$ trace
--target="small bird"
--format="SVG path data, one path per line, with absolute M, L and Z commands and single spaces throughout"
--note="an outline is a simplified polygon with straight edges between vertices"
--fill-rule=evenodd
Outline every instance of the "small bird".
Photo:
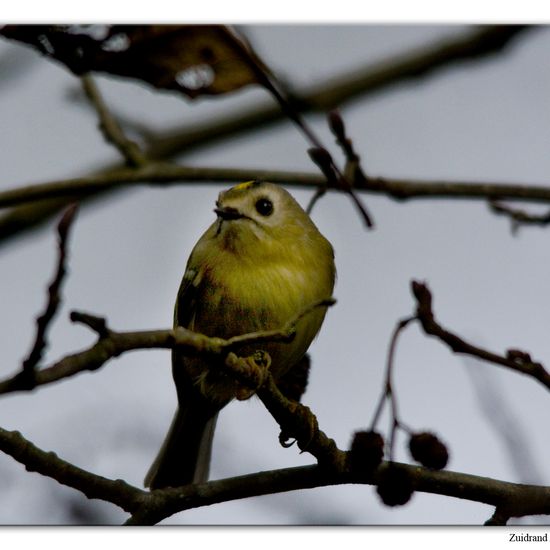
M 318 230 L 308 215 L 285 189 L 272 183 L 251 180 L 220 193 L 216 205 L 217 218 L 198 241 L 190 255 L 175 303 L 174 326 L 181 326 L 202 334 L 226 339 L 235 336 L 263 330 L 279 329 L 314 303 L 331 297 L 336 277 L 333 248 Z M 145 486 L 154 489 L 207 481 L 214 431 L 218 412 L 235 397 L 240 384 L 203 356 L 184 356 L 175 349 L 172 354 L 172 370 L 178 396 L 178 408 L 165 440 L 145 479 Z M 290 342 L 264 343 L 260 347 L 271 356 L 270 371 L 276 381 L 300 362 L 319 330 L 326 314 L 326 307 L 318 307 L 297 322 L 295 338 Z M 235 353 L 241 356 L 253 355 L 259 346 L 242 345 Z

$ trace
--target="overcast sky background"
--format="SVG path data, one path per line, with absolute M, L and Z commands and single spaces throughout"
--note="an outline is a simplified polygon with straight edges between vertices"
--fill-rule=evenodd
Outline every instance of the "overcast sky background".
M 491 350 L 523 349 L 550 366 L 550 267 L 547 229 L 523 228 L 513 237 L 508 220 L 491 214 L 483 201 L 414 201 L 403 203 L 362 194 L 376 222 L 376 231 L 367 232 L 348 197 L 331 193 L 317 204 L 312 218 L 336 249 L 338 304 L 330 310 L 320 335 L 312 347 L 313 368 L 304 402 L 313 409 L 323 430 L 346 449 L 355 430 L 368 426 L 381 390 L 388 342 L 397 320 L 412 313 L 414 305 L 409 288 L 411 279 L 427 280 L 434 294 L 434 312 L 445 326 Z M 450 67 L 424 79 L 405 83 L 342 108 L 348 131 L 372 176 L 547 184 L 550 171 L 550 73 L 549 69 L 550 27 L 522 35 L 504 54 Z M 222 185 L 183 185 L 164 189 L 141 186 L 81 209 L 70 243 L 70 275 L 65 284 L 63 308 L 51 331 L 46 364 L 93 343 L 92 332 L 67 320 L 73 308 L 108 317 L 111 328 L 122 330 L 166 328 L 171 325 L 173 303 L 191 247 L 214 218 L 212 208 Z M 451 470 L 517 482 L 550 483 L 547 391 L 535 381 L 500 368 L 455 356 L 413 325 L 401 337 L 396 358 L 395 383 L 402 417 L 412 428 L 434 430 L 449 445 Z M 0 426 L 18 430 L 40 447 L 93 472 L 139 486 L 165 435 L 176 405 L 168 351 L 143 351 L 124 355 L 95 373 L 84 374 L 29 394 L 8 395 L 0 398 Z M 0 58 L 22 68 L 9 78 L 0 76 L 0 187 L 5 188 L 85 174 L 119 157 L 97 132 L 95 114 L 71 98 L 80 85 L 70 73 L 26 48 L 0 41 Z M 485 505 L 419 493 L 403 508 L 384 508 L 371 486 L 341 486 L 248 499 L 189 511 L 170 518 L 167 523 L 204 524 L 482 524 L 494 511 Z M 466 26 L 326 25 L 245 26 L 256 48 L 272 68 L 298 88 L 466 30 Z M 0 321 L 1 377 L 13 374 L 31 347 L 35 317 L 42 309 L 55 261 L 54 222 L 46 229 L 0 249 Z M 25 468 L 0 453 L 0 524 L 122 523 L 127 516 L 109 503 L 93 501 Z M 278 445 L 278 426 L 257 400 L 230 404 L 218 420 L 211 473 L 212 479 L 314 462 L 310 456 Z M 101 77 L 96 80 L 113 110 L 159 130 L 232 112 L 255 101 L 270 101 L 261 90 L 248 89 L 226 97 L 189 102 L 174 94 L 155 92 L 139 84 Z M 195 152 L 178 160 L 192 165 L 314 171 L 303 136 L 289 122 Z M 336 158 L 340 158 L 321 116 L 307 118 Z M 494 422 L 502 422 L 515 450 L 524 449 L 525 457 L 514 453 Z M 399 437 L 396 459 L 408 461 L 405 438 Z M 312 192 L 289 188 L 304 207 Z M 385 415 L 379 428 L 388 429 Z

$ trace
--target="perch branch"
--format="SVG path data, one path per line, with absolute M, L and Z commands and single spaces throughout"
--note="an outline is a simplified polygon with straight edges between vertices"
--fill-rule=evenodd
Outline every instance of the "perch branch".
M 334 440 L 328 437 L 324 432 L 320 430 L 315 416 L 309 408 L 295 401 L 289 400 L 280 392 L 271 376 L 265 382 L 256 392 L 259 398 L 269 412 L 278 423 L 281 428 L 281 439 L 295 438 L 300 449 L 313 455 L 324 468 L 341 471 L 345 468 L 346 460 L 346 453 L 338 449 Z
M 288 322 L 286 326 L 279 330 L 261 331 L 235 337 L 225 340 L 220 338 L 208 337 L 181 327 L 175 329 L 129 332 L 117 332 L 109 329 L 103 318 L 79 312 L 71 312 L 71 320 L 85 325 L 98 334 L 98 340 L 93 346 L 80 352 L 66 356 L 52 365 L 35 372 L 34 386 L 46 385 L 85 371 L 97 370 L 109 360 L 131 350 L 144 349 L 179 349 L 184 353 L 198 353 L 218 355 L 225 354 L 244 344 L 257 344 L 276 341 L 287 341 L 293 338 L 297 321 L 316 307 L 325 307 L 335 303 L 331 298 L 314 304 L 306 308 L 296 317 Z M 21 383 L 20 376 L 17 374 L 0 382 L 0 394 L 29 390 L 28 386 Z

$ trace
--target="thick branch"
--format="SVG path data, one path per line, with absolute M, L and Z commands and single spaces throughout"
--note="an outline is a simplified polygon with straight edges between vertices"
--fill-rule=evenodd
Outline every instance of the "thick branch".
M 151 492 L 151 503 L 143 506 L 141 510 L 133 515 L 127 523 L 152 525 L 176 513 L 193 508 L 250 497 L 327 486 L 347 484 L 361 484 L 376 485 L 381 474 L 389 463 L 385 461 L 376 472 L 368 475 L 357 474 L 325 468 L 321 466 L 307 466 L 263 472 L 195 485 Z M 544 487 L 511 483 L 484 477 L 449 471 L 435 471 L 420 467 L 397 463 L 391 463 L 394 468 L 405 470 L 412 480 L 416 491 L 463 499 L 495 506 L 509 517 L 520 517 L 528 515 L 550 514 L 550 487 Z
M 386 461 L 375 473 L 363 474 L 319 466 L 307 466 L 258 473 L 178 488 L 159 490 L 148 493 L 119 480 L 111 480 L 83 470 L 59 458 L 53 453 L 39 449 L 17 432 L 11 432 L 0 428 L 0 449 L 24 465 L 28 471 L 35 471 L 82 492 L 89 498 L 96 498 L 108 501 L 133 514 L 128 523 L 133 524 L 153 524 L 180 511 L 243 498 L 310 488 L 343 484 L 376 484 L 381 472 L 389 465 Z M 406 470 L 411 477 L 416 491 L 442 495 L 493 505 L 506 517 L 517 517 L 540 514 L 550 515 L 550 487 L 511 483 L 484 477 L 449 471 L 433 471 L 417 466 L 392 463 L 392 467 Z
M 11 432 L 0 428 L 0 449 L 24 465 L 27 469 L 52 478 L 60 483 L 80 491 L 89 498 L 96 498 L 108 501 L 133 514 L 128 523 L 133 524 L 153 524 L 180 511 L 243 498 L 310 488 L 343 484 L 376 484 L 379 476 L 388 463 L 384 463 L 376 472 L 367 475 L 317 466 L 298 467 L 258 473 L 178 488 L 159 490 L 148 493 L 119 480 L 111 480 L 83 470 L 59 458 L 55 454 L 39 449 L 17 432 Z M 508 517 L 517 517 L 539 514 L 550 514 L 550 487 L 544 487 L 512 483 L 450 471 L 432 471 L 421 467 L 393 463 L 391 466 L 406 470 L 413 480 L 416 491 L 425 492 L 469 500 L 495 506 Z
M 29 472 L 36 472 L 56 480 L 61 484 L 78 490 L 89 498 L 101 499 L 112 503 L 129 512 L 135 512 L 143 503 L 147 493 L 120 480 L 111 480 L 94 474 L 77 467 L 59 458 L 52 452 L 46 452 L 38 448 L 16 431 L 7 431 L 0 427 L 0 450 L 9 455 L 24 465 Z
M 346 453 L 338 449 L 334 440 L 326 436 L 324 432 L 320 430 L 316 418 L 309 408 L 297 402 L 289 400 L 279 391 L 273 379 L 270 376 L 263 386 L 258 389 L 256 393 L 266 408 L 281 427 L 281 439 L 296 438 L 299 448 L 315 456 L 319 463 L 327 468 L 342 471 L 346 465 Z

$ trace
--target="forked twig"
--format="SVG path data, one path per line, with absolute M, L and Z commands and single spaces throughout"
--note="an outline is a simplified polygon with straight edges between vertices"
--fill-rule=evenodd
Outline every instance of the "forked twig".
M 74 221 L 78 207 L 74 204 L 69 207 L 66 210 L 57 226 L 58 240 L 58 255 L 56 271 L 52 281 L 48 288 L 48 294 L 47 303 L 44 312 L 36 319 L 36 334 L 32 348 L 27 358 L 23 361 L 22 370 L 18 375 L 19 380 L 22 385 L 28 385 L 29 389 L 33 389 L 35 382 L 35 370 L 42 358 L 47 345 L 47 334 L 49 327 L 59 308 L 61 301 L 61 289 L 66 273 L 67 245 L 71 227 Z

